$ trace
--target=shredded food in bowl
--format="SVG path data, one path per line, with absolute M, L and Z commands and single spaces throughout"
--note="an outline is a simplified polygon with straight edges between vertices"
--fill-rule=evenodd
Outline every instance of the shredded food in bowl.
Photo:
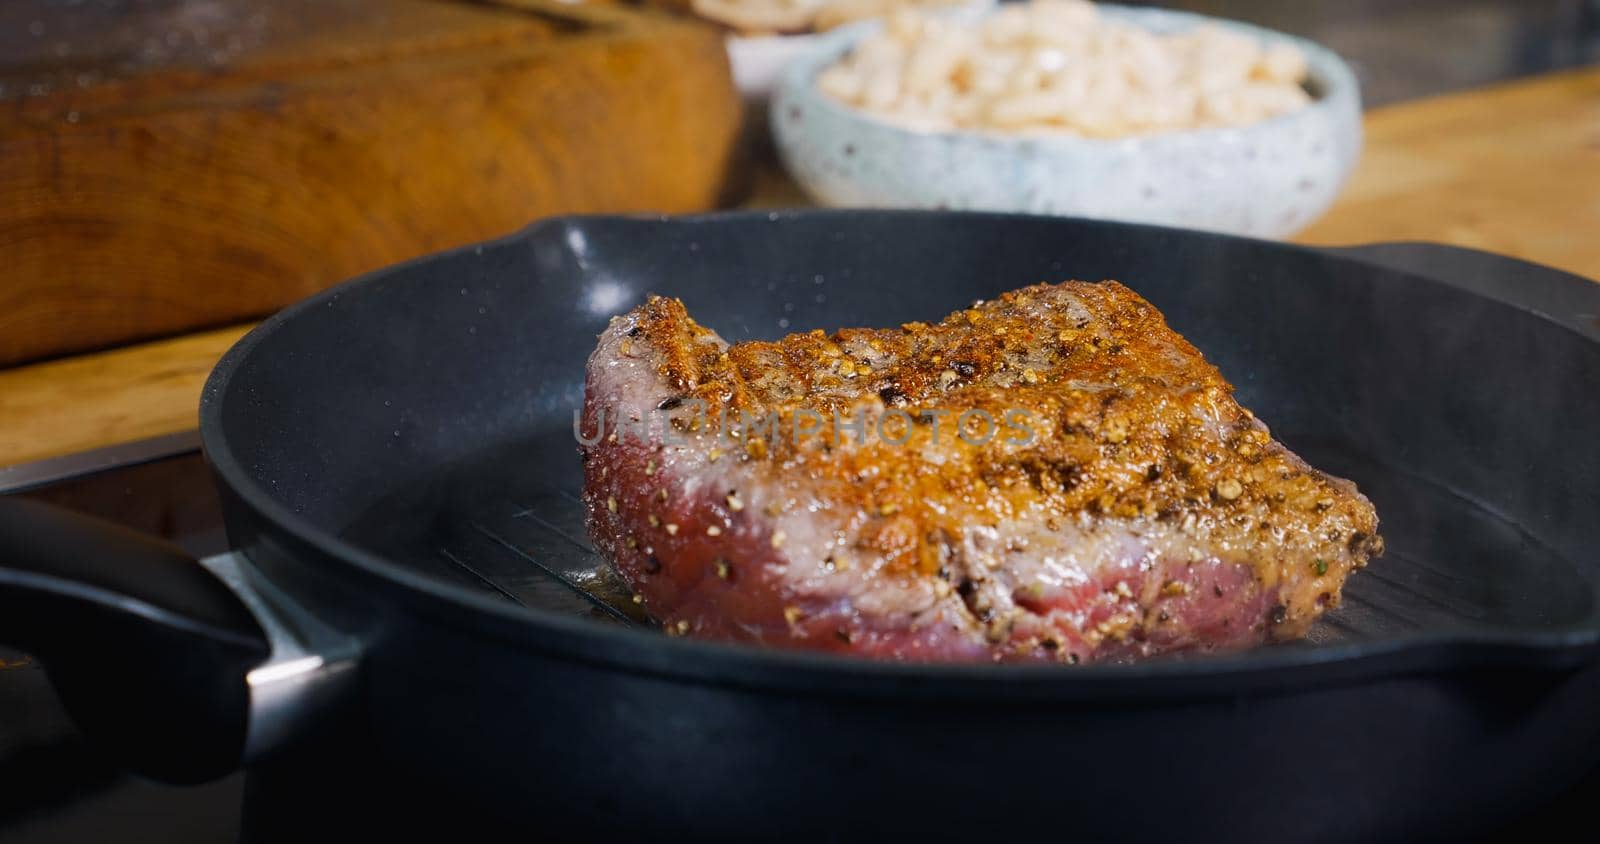
M 1287 44 L 1265 44 L 1246 34 L 1209 24 L 1168 36 L 1104 16 L 1087 0 L 1035 0 L 1025 4 L 1008 4 L 977 22 L 963 22 L 935 13 L 901 9 L 886 19 L 884 27 L 819 76 L 817 84 L 828 96 L 888 122 L 924 131 L 967 130 L 1112 138 L 1192 129 L 1246 125 L 1296 110 L 1311 101 L 1304 87 L 1306 60 L 1301 51 Z

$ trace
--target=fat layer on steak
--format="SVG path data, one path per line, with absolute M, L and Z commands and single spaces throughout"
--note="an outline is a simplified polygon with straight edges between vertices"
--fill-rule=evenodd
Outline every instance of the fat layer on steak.
M 920 661 L 1097 661 L 1134 659 L 1169 652 L 1231 649 L 1301 636 L 1338 599 L 1345 577 L 1382 551 L 1374 509 L 1351 482 L 1317 471 L 1270 437 L 1267 428 L 1233 398 L 1231 385 L 1142 298 L 1115 281 L 1031 286 L 952 314 L 939 323 L 796 334 L 775 342 L 728 343 L 690 318 L 680 300 L 656 297 L 610 322 L 589 361 L 580 436 L 589 532 L 598 547 L 668 633 Z

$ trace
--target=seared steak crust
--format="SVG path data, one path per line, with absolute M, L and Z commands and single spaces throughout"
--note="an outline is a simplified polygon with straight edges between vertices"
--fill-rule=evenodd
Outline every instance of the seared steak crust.
M 1382 551 L 1374 509 L 1350 482 L 1316 471 L 1286 449 L 1232 395 L 1232 387 L 1151 305 L 1119 283 L 1068 282 L 1020 289 L 930 324 L 810 333 L 731 346 L 689 318 L 681 301 L 657 297 L 611 322 L 590 360 L 581 426 L 589 529 L 596 544 L 670 633 L 915 660 L 1097 660 L 1137 658 L 1171 651 L 1228 649 L 1300 636 L 1337 598 L 1345 577 Z

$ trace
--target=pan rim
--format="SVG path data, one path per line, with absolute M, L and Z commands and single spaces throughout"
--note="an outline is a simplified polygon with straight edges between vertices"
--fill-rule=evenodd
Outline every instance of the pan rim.
M 200 405 L 200 433 L 204 454 L 217 478 L 263 524 L 378 585 L 413 610 L 457 628 L 553 656 L 680 681 L 701 681 L 765 691 L 896 694 L 909 687 L 932 689 L 955 699 L 1108 699 L 1211 695 L 1379 680 L 1401 674 L 1493 667 L 1558 670 L 1573 667 L 1600 653 L 1600 601 L 1584 621 L 1566 628 L 1517 632 L 1426 632 L 1380 640 L 1311 648 L 1280 646 L 1189 659 L 1161 659 L 1128 664 L 1075 666 L 954 663 L 891 663 L 836 655 L 669 637 L 646 631 L 612 627 L 514 605 L 409 570 L 317 526 L 271 496 L 234 455 L 221 424 L 230 382 L 256 346 L 290 321 L 359 285 L 373 284 L 416 265 L 482 246 L 511 244 L 531 238 L 543 229 L 599 220 L 695 225 L 741 219 L 791 220 L 824 216 L 859 215 L 915 217 L 954 216 L 1008 220 L 1061 220 L 1241 241 L 1344 261 L 1359 259 L 1328 249 L 1148 225 L 993 212 L 809 210 L 747 211 L 686 215 L 569 215 L 543 219 L 504 237 L 428 255 L 361 275 L 293 304 L 259 323 L 224 354 L 207 378 Z M 1591 342 L 1596 338 L 1511 297 L 1493 299 L 1544 319 Z M 1417 274 L 1402 272 L 1417 283 L 1440 283 Z

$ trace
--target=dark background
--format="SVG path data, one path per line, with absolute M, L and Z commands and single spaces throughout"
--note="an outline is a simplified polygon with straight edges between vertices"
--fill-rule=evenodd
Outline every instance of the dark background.
M 1240 19 L 1316 40 L 1350 60 L 1360 76 L 1365 103 L 1374 106 L 1600 61 L 1600 0 L 1171 0 L 1167 2 L 1123 1 L 1130 5 L 1163 6 Z

